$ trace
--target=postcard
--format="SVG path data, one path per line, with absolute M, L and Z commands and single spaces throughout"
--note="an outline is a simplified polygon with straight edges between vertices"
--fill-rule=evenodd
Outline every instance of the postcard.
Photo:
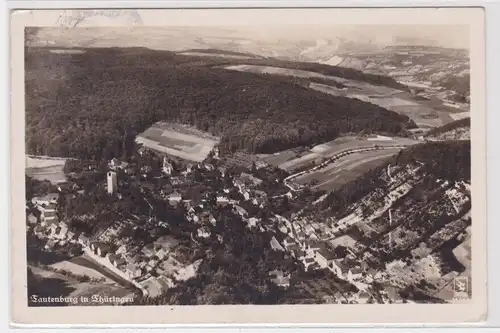
M 11 111 L 12 173 L 12 273 L 13 323 L 24 324 L 312 324 L 478 322 L 487 315 L 486 246 L 486 133 L 484 41 L 484 11 L 479 8 L 410 8 L 290 9 L 15 10 L 11 16 L 12 107 Z

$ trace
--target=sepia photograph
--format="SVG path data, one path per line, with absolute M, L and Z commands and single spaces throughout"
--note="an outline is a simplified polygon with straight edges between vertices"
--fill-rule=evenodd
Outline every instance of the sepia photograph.
M 317 24 L 286 21 L 275 25 L 190 22 L 185 25 L 152 25 L 136 10 L 69 10 L 52 12 L 50 25 L 25 24 L 21 75 L 24 110 L 20 110 L 24 128 L 15 129 L 24 137 L 24 168 L 19 173 L 21 207 L 16 224 L 21 240 L 13 245 L 25 257 L 15 270 L 26 277 L 23 302 L 27 308 L 83 307 L 103 309 L 154 306 L 260 305 L 273 307 L 330 305 L 354 310 L 357 306 L 398 305 L 405 307 L 434 304 L 439 305 L 485 303 L 485 274 L 473 275 L 472 265 L 484 262 L 485 250 L 470 239 L 485 239 L 484 212 L 471 211 L 484 208 L 484 146 L 473 159 L 471 123 L 484 120 L 484 110 L 472 107 L 483 95 L 472 95 L 471 22 L 391 24 L 391 20 L 360 24 L 320 20 Z M 484 133 L 475 133 L 478 145 L 484 141 Z M 479 162 L 474 178 L 471 160 Z

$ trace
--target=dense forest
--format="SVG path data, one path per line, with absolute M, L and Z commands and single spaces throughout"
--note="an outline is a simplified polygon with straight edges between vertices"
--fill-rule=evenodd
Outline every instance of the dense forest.
M 168 51 L 153 51 L 141 48 L 123 49 L 88 49 L 81 53 L 53 53 L 46 49 L 27 49 L 25 62 L 26 68 L 26 140 L 28 153 L 91 159 L 118 157 L 129 154 L 134 148 L 135 137 L 156 121 L 164 120 L 192 125 L 221 137 L 222 152 L 244 149 L 251 152 L 268 153 L 301 145 L 334 139 L 342 133 L 360 131 L 398 133 L 415 126 L 409 118 L 369 103 L 347 98 L 331 96 L 305 88 L 287 78 L 225 70 L 217 66 L 222 60 L 183 56 Z M 387 79 L 369 76 L 354 70 L 315 64 L 284 62 L 281 66 L 298 67 L 354 79 L 383 82 Z M 251 61 L 269 61 L 266 59 L 251 59 Z

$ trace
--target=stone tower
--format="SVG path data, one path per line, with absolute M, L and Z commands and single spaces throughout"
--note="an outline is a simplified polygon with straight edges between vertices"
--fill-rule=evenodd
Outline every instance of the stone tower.
M 110 171 L 107 174 L 107 186 L 108 194 L 112 195 L 112 194 L 116 193 L 117 189 L 117 176 L 116 172 Z

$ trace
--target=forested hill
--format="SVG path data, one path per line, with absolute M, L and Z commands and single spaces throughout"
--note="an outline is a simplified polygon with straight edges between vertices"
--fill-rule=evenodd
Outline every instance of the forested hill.
M 457 120 L 447 124 L 440 127 L 435 128 L 426 133 L 426 137 L 431 139 L 442 140 L 470 140 L 470 128 L 471 124 L 470 122 L 470 118 L 462 118 L 464 119 Z
M 254 152 L 272 152 L 300 145 L 330 140 L 345 132 L 382 132 L 398 134 L 415 125 L 409 118 L 369 103 L 353 99 L 331 96 L 302 87 L 288 78 L 231 71 L 212 66 L 215 60 L 179 55 L 171 52 L 142 49 L 89 49 L 70 53 L 52 52 L 47 49 L 28 49 L 26 53 L 26 137 L 28 153 L 91 159 L 118 157 L 131 151 L 137 134 L 159 120 L 179 122 L 192 125 L 221 137 L 223 150 L 245 149 Z

